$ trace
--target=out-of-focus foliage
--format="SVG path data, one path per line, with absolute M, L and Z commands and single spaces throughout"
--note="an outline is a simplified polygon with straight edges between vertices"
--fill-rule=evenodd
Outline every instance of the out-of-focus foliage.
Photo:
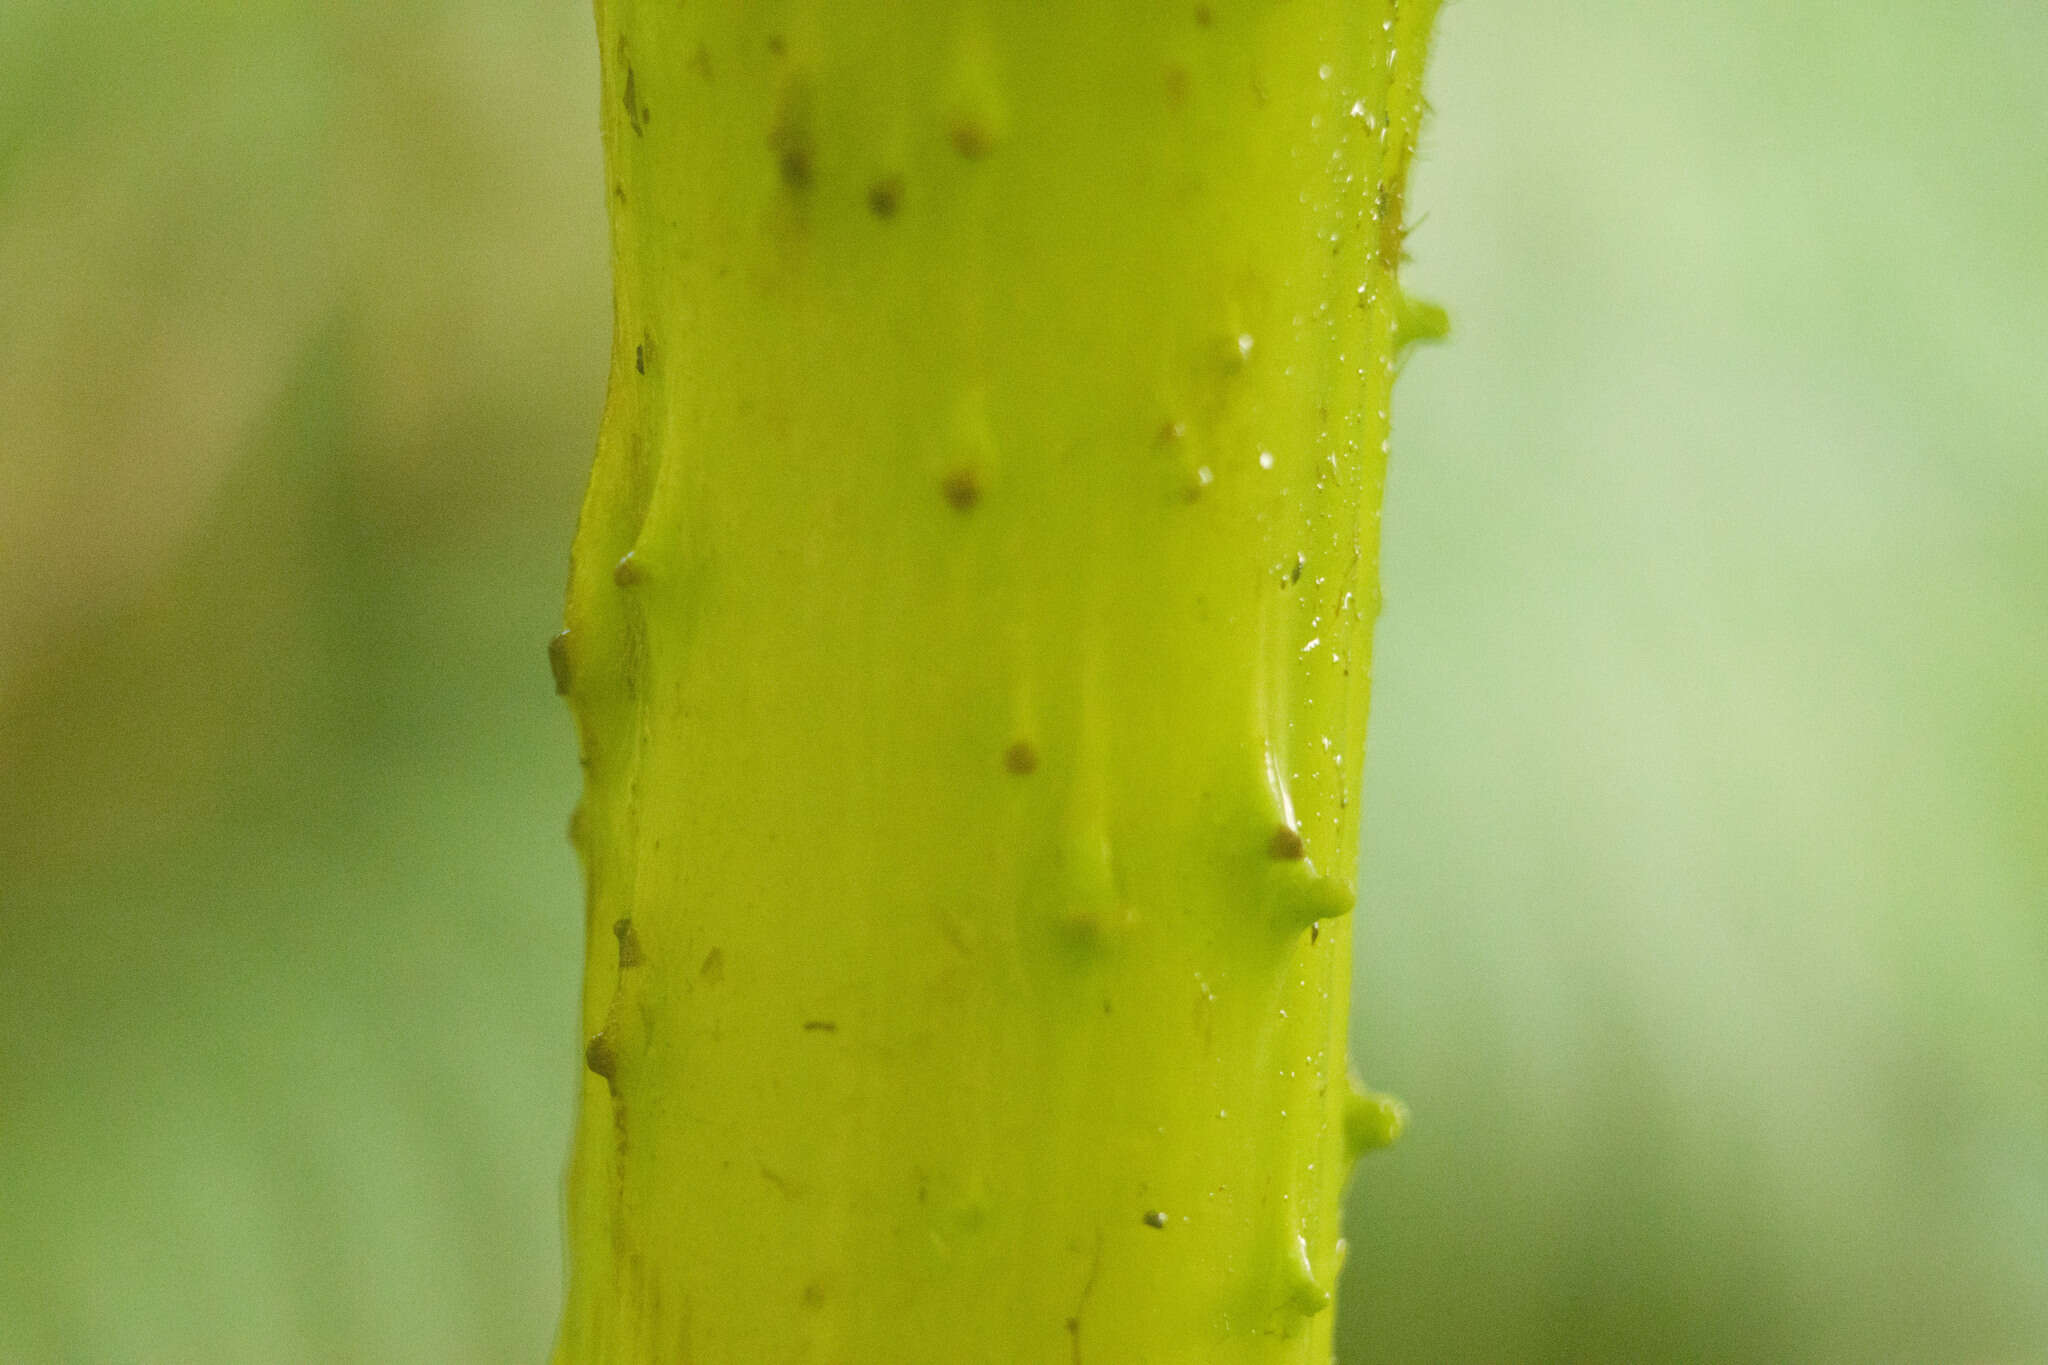
M 2023 3 L 1654 6 L 1550 1 L 1453 5 L 1442 20 L 1411 280 L 1454 306 L 1456 344 L 1416 355 L 1403 386 L 1387 527 L 1357 1054 L 1417 1110 L 1409 1138 L 1362 1168 L 1341 1332 L 1349 1360 L 2024 1361 L 2048 1357 L 2048 383 L 2048 105 L 2038 95 L 2048 13 Z M 561 828 L 576 785 L 571 740 L 542 663 L 602 386 L 607 327 L 591 25 L 580 3 L 0 0 L 0 1360 L 511 1361 L 541 1356 L 559 1296 L 559 1187 L 575 1074 L 578 889 Z
M 591 20 L 580 4 L 0 0 L 0 1361 L 510 1361 L 542 1358 L 559 1299 L 560 1184 L 577 1076 L 578 880 L 563 830 L 577 780 L 572 740 L 541 651 L 558 618 L 570 535 L 601 401 L 609 329 Z
M 1457 343 L 1414 359 L 1399 394 L 1369 788 L 1357 1052 L 1417 1113 L 1401 1149 L 1361 1172 L 1343 1331 L 1353 1360 L 1997 1362 L 2048 1360 L 2048 381 L 2048 103 L 2041 96 L 2048 9 L 2021 4 L 1549 2 L 1449 6 L 1434 51 L 1435 132 L 1412 197 L 1432 215 L 1411 241 L 1414 285 L 1452 301 Z

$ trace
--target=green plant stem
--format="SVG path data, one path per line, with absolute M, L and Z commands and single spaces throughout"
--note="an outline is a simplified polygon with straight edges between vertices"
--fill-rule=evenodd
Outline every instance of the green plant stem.
M 588 880 L 587 1053 L 570 1193 L 570 1286 L 558 1362 L 1300 1362 L 1328 1360 L 1342 1181 L 1357 1150 L 1389 1137 L 1394 1113 L 1347 1082 L 1345 1009 L 1389 388 L 1405 306 L 1395 281 L 1430 2 L 1353 0 L 1180 4 L 601 0 L 604 118 L 617 290 L 614 371 L 555 664 L 578 721 L 587 785 L 574 825 Z

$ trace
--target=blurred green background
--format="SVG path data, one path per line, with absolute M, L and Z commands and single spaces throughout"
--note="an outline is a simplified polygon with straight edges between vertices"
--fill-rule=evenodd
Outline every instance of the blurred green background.
M 1389 497 L 1355 1049 L 1363 1071 L 1415 1107 L 1411 1136 L 1361 1168 L 1339 1330 L 1345 1361 L 2048 1361 L 2048 96 L 2048 8 L 2032 3 L 1468 1 L 1443 15 L 1410 281 L 1454 308 L 1456 344 L 1414 355 L 1404 382 Z M 562 828 L 577 783 L 572 740 L 543 663 L 601 395 L 608 325 L 592 34 L 583 4 L 518 0 L 0 0 L 0 1362 L 538 1361 L 558 1302 L 560 1180 L 577 1069 L 578 887 Z

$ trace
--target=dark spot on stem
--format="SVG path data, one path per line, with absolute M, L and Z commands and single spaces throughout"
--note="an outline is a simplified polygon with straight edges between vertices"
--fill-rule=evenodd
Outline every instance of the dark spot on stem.
M 1039 757 L 1036 747 L 1031 741 L 1021 739 L 1011 744 L 1005 751 L 1003 764 L 1009 773 L 1019 776 L 1031 775 L 1039 767 Z
M 616 585 L 623 588 L 635 586 L 645 581 L 645 571 L 633 552 L 629 552 L 616 563 L 613 573 L 613 578 Z
M 946 475 L 941 482 L 941 490 L 947 502 L 957 511 L 963 513 L 971 511 L 978 503 L 982 495 L 982 481 L 978 472 L 971 467 L 963 466 Z
M 708 985 L 717 985 L 723 982 L 725 974 L 724 957 L 720 948 L 714 946 L 708 952 L 699 969 L 699 976 Z
M 812 172 L 811 152 L 807 146 L 792 144 L 782 146 L 779 151 L 778 165 L 781 176 L 785 184 L 794 190 L 801 190 L 809 185 Z
M 885 220 L 893 218 L 899 209 L 905 187 L 903 177 L 899 175 L 889 175 L 877 180 L 870 186 L 867 197 L 868 206 L 875 216 Z
M 642 375 L 646 374 L 645 349 L 644 344 L 635 346 L 634 361 L 636 372 Z
M 1289 825 L 1281 824 L 1275 828 L 1268 845 L 1269 856 L 1278 861 L 1299 861 L 1305 857 L 1305 844 L 1299 832 Z
M 957 153 L 967 160 L 982 160 L 994 149 L 994 133 L 986 121 L 972 115 L 963 113 L 954 115 L 949 128 L 950 140 Z
M 812 151 L 809 145 L 793 136 L 778 138 L 774 143 L 777 153 L 777 166 L 784 184 L 793 190 L 802 190 L 810 184 L 813 168 Z
M 585 1062 L 589 1071 L 610 1083 L 615 1081 L 617 1061 L 614 1045 L 604 1032 L 599 1032 L 588 1041 L 585 1051 Z
M 802 1024 L 803 1031 L 810 1032 L 836 1033 L 839 1029 L 835 1021 L 821 1020 L 807 1020 Z
M 1313 921 L 1309 927 L 1309 940 L 1312 946 L 1318 941 L 1320 928 L 1320 923 Z
M 768 141 L 775 158 L 781 179 L 793 192 L 808 188 L 813 178 L 815 157 L 811 88 L 807 80 L 797 77 L 786 80 L 779 95 Z
M 1176 107 L 1185 104 L 1189 93 L 1190 77 L 1186 67 L 1178 63 L 1169 63 L 1164 67 L 1163 75 L 1165 90 L 1169 104 Z
M 1167 1225 L 1168 1219 L 1166 1214 L 1159 1210 L 1149 1210 L 1143 1216 L 1143 1221 L 1146 1226 L 1156 1229 L 1164 1229 Z
M 1199 4 L 1194 7 L 1193 15 L 1195 22 L 1201 27 L 1209 27 L 1213 21 L 1213 16 L 1210 6 L 1206 4 Z

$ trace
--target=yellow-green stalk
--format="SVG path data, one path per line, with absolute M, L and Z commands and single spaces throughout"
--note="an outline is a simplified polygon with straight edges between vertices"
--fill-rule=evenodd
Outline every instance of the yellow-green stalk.
M 617 320 L 610 391 L 554 663 L 579 725 L 587 785 L 574 824 L 589 886 L 582 1095 L 570 1184 L 570 1284 L 557 1361 L 850 1365 L 1327 1361 L 1347 1167 L 1397 1125 L 1397 1111 L 1349 1083 L 1344 1026 L 1388 404 L 1397 345 L 1431 319 L 1399 294 L 1404 179 L 1422 107 L 1418 81 L 1434 0 L 599 0 Z

